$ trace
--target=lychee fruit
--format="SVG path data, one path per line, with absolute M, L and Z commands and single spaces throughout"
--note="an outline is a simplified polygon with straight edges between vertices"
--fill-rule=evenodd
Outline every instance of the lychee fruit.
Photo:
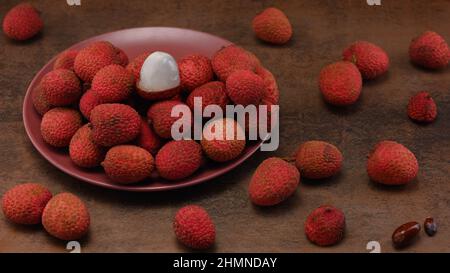
M 361 74 L 355 64 L 345 61 L 340 61 L 326 66 L 321 70 L 319 80 L 319 86 L 325 101 L 333 105 L 340 106 L 345 106 L 353 104 L 357 101 L 360 95 L 362 86 L 362 79 Z
M 76 57 L 78 53 L 78 50 L 66 50 L 58 55 L 53 65 L 53 69 L 63 69 L 74 70 L 74 62 Z
M 87 124 L 77 130 L 77 131 L 72 138 L 69 145 L 69 154 L 72 161 L 78 166 L 88 168 L 96 167 L 100 165 L 104 158 L 107 150 L 103 147 L 98 145 L 93 141 L 91 125 Z
M 203 158 L 201 146 L 196 142 L 192 140 L 179 140 L 177 141 L 171 141 L 165 144 L 158 152 L 155 159 L 156 168 L 160 176 L 165 179 L 172 180 L 177 180 L 185 178 L 191 175 L 200 168 Z
M 43 210 L 47 203 L 52 197 L 51 192 L 45 187 L 36 183 L 26 183 L 15 186 L 7 191 L 2 198 L 2 209 L 5 217 L 13 223 L 29 225 L 41 223 L 41 218 Z
M 133 108 L 124 104 L 115 103 L 111 104 L 101 104 L 97 106 L 91 111 L 90 118 L 92 129 L 92 135 L 94 142 L 99 145 L 109 147 L 129 142 L 135 139 L 139 135 L 141 126 L 141 120 L 139 115 Z
M 141 68 L 139 77 L 136 81 L 137 92 L 142 98 L 150 100 L 157 100 L 168 99 L 176 95 L 180 92 L 180 77 L 177 63 L 174 58 L 169 54 L 161 51 L 157 51 L 150 54 L 145 60 Z
M 59 239 L 68 241 L 73 240 L 77 240 L 86 235 L 89 229 L 90 221 L 90 217 L 89 212 L 83 201 L 73 194 L 69 193 L 61 193 L 54 196 L 46 205 L 42 215 L 42 223 L 46 231 L 53 236 Z
M 126 67 L 126 69 L 132 73 L 136 82 L 140 77 L 140 73 L 142 66 L 144 62 L 151 53 L 150 52 L 146 52 L 139 55 L 129 62 L 129 63 Z
M 93 43 L 79 51 L 75 59 L 74 64 L 74 70 L 78 77 L 82 80 L 86 82 L 91 82 L 97 72 L 102 68 L 109 65 L 114 64 L 121 64 L 123 61 L 123 57 L 117 49 L 110 42 L 104 41 L 99 41 Z
M 389 66 L 389 58 L 386 52 L 380 47 L 372 43 L 365 41 L 357 41 L 352 44 L 343 51 L 343 60 L 353 62 L 358 68 L 363 78 L 368 80 L 376 78 L 382 75 L 388 70 Z
M 212 81 L 194 89 L 187 98 L 186 103 L 194 112 L 194 98 L 201 98 L 202 102 L 201 107 L 202 114 L 206 107 L 210 105 L 216 105 L 220 107 L 224 111 L 226 110 L 226 106 L 229 101 L 226 91 L 225 84 L 219 81 Z
M 412 40 L 409 50 L 410 60 L 415 64 L 421 66 L 425 68 L 432 69 L 436 70 L 445 68 L 448 64 L 450 59 L 450 50 L 448 45 L 444 38 L 435 32 L 431 31 L 426 31 L 418 37 Z
M 129 184 L 139 182 L 150 176 L 154 168 L 154 158 L 148 151 L 140 147 L 132 145 L 119 145 L 113 147 L 108 151 L 104 160 L 101 164 L 103 167 L 107 176 L 116 183 L 123 184 Z
M 173 108 L 178 106 L 182 107 L 187 105 L 179 101 L 170 100 L 158 102 L 152 105 L 149 109 L 147 115 L 156 134 L 162 138 L 168 139 L 172 137 L 171 130 L 173 124 L 181 117 L 172 117 L 171 114 Z
M 295 162 L 296 166 L 300 171 L 303 177 L 311 179 L 321 179 L 333 176 L 340 172 L 343 161 L 343 156 L 337 147 L 329 143 L 322 141 L 307 141 L 300 145 L 295 156 Z
M 57 107 L 52 109 L 45 113 L 42 119 L 40 128 L 42 137 L 45 142 L 55 147 L 64 147 L 68 146 L 72 137 L 76 132 L 82 125 L 82 120 L 81 116 L 78 111 L 68 108 Z
M 3 31 L 6 36 L 14 40 L 22 41 L 27 40 L 31 38 L 40 32 L 43 27 L 43 23 L 40 17 L 39 13 L 31 4 L 27 3 L 23 3 L 17 5 L 7 12 L 3 20 Z
M 419 167 L 416 157 L 411 151 L 401 144 L 394 141 L 380 141 L 374 148 L 368 157 L 367 166 L 367 171 L 369 176 L 373 181 L 387 185 L 402 185 L 411 182 L 417 175 Z
M 126 67 L 128 65 L 129 61 L 127 54 L 121 49 L 117 47 L 115 47 L 118 55 L 119 61 L 119 63 L 118 64 L 123 67 Z
M 243 151 L 245 147 L 245 133 L 240 125 L 232 119 L 228 118 L 222 119 L 214 119 L 205 124 L 201 141 L 202 148 L 206 155 L 211 159 L 215 161 L 222 162 L 228 161 L 237 158 Z
M 257 56 L 252 52 L 247 50 L 245 50 L 248 55 L 250 59 L 250 62 L 255 69 L 261 66 L 262 66 L 261 62 Z
M 130 72 L 123 67 L 117 64 L 113 64 L 104 67 L 97 72 L 92 81 L 91 89 L 95 91 L 99 99 L 105 103 L 109 103 L 120 102 L 127 99 L 131 94 L 133 90 L 134 84 L 134 77 L 131 72 Z
M 176 214 L 173 224 L 173 228 L 177 239 L 184 245 L 193 249 L 206 249 L 212 247 L 215 241 L 215 225 L 206 211 L 206 210 L 199 206 L 193 205 L 189 205 L 180 209 Z
M 80 81 L 77 77 L 73 71 L 66 69 L 56 69 L 46 74 L 42 79 L 40 84 L 42 89 L 43 94 L 48 103 L 55 106 L 67 106 L 75 103 L 78 101 L 82 94 Z
M 82 96 L 79 103 L 79 109 L 80 111 L 87 120 L 90 120 L 90 114 L 93 108 L 103 103 L 95 91 L 91 89 L 88 89 Z
M 136 145 L 143 148 L 149 152 L 153 155 L 157 155 L 156 154 L 161 147 L 163 143 L 163 140 L 156 134 L 146 118 L 141 118 L 141 126 L 140 133 L 136 140 Z
M 291 39 L 293 31 L 289 20 L 285 14 L 281 10 L 271 7 L 266 9 L 255 17 L 252 22 L 252 27 L 254 32 L 258 38 L 266 42 L 279 45 L 287 43 Z
M 423 91 L 416 94 L 410 98 L 409 103 L 407 108 L 408 116 L 415 121 L 427 123 L 431 122 L 435 120 L 437 116 L 437 107 L 432 97 L 428 92 Z
M 313 243 L 319 246 L 329 246 L 334 245 L 341 241 L 344 237 L 345 231 L 345 217 L 344 213 L 340 210 L 334 207 L 328 205 L 324 205 L 319 207 L 309 214 L 306 220 L 305 225 L 305 233 L 308 239 Z
M 264 93 L 266 92 L 264 82 L 261 77 L 260 77 L 253 72 L 248 70 L 238 70 L 229 75 L 226 81 L 226 91 L 228 96 L 234 103 L 245 106 L 250 105 L 258 105 L 260 102 Z
M 295 191 L 300 182 L 300 174 L 296 167 L 285 161 L 279 158 L 273 157 L 265 160 L 258 166 L 250 181 L 248 192 L 249 192 L 250 199 L 254 204 L 262 206 L 270 206 L 278 204 L 290 197 Z
M 198 54 L 193 54 L 185 57 L 178 61 L 178 65 L 181 84 L 182 88 L 190 92 L 196 88 L 201 86 L 211 81 L 212 81 L 214 75 L 213 72 L 210 60 L 206 57 L 202 55 Z
M 267 105 L 272 105 L 270 104 L 278 105 L 279 101 L 279 95 L 280 97 L 278 86 L 275 78 L 273 74 L 267 69 L 261 66 L 260 66 L 255 69 L 255 71 L 256 75 L 260 76 L 262 79 L 264 83 L 265 88 L 261 99 L 261 103 Z
M 212 66 L 213 70 L 219 79 L 223 82 L 225 82 L 229 75 L 234 72 L 240 70 L 247 70 L 254 71 L 257 65 L 255 61 L 254 55 L 252 56 L 244 49 L 235 45 L 230 45 L 223 48 L 216 52 L 211 61 Z
M 40 115 L 43 115 L 53 107 L 48 103 L 48 102 L 43 94 L 42 88 L 40 84 L 32 91 L 32 102 L 35 109 Z

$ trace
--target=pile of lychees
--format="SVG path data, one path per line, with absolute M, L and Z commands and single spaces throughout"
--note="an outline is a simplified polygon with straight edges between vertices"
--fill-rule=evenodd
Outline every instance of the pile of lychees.
M 205 156 L 213 161 L 222 162 L 233 160 L 242 153 L 246 145 L 245 139 L 238 139 L 239 130 L 244 136 L 248 126 L 243 128 L 236 121 L 227 119 L 217 119 L 210 123 L 206 123 L 201 141 L 187 140 L 172 140 L 171 128 L 180 117 L 173 117 L 171 113 L 175 106 L 185 105 L 193 113 L 195 107 L 220 106 L 225 114 L 225 107 L 229 104 L 252 105 L 267 105 L 278 104 L 279 92 L 274 76 L 263 67 L 255 55 L 233 44 L 222 48 L 210 59 L 199 54 L 192 54 L 176 61 L 170 54 L 161 51 L 143 53 L 129 62 L 125 52 L 106 41 L 98 41 L 91 44 L 79 51 L 68 50 L 60 54 L 54 62 L 53 71 L 46 74 L 32 94 L 33 103 L 37 111 L 42 115 L 41 132 L 44 141 L 50 145 L 59 148 L 68 147 L 70 157 L 75 165 L 85 168 L 93 168 L 101 165 L 109 178 L 115 183 L 126 184 L 139 182 L 149 177 L 155 169 L 161 177 L 168 180 L 176 180 L 188 177 L 200 168 Z M 223 138 L 204 137 L 216 130 L 223 134 Z M 226 138 L 227 130 L 234 130 L 235 138 Z M 202 105 L 194 105 L 194 98 L 202 98 Z

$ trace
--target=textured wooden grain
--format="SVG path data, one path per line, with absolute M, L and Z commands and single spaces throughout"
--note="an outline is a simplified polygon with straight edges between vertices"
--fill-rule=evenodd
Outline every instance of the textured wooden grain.
M 82 243 L 82 252 L 160 252 L 189 251 L 176 242 L 171 229 L 171 221 L 177 209 L 186 204 L 200 204 L 209 211 L 217 226 L 217 243 L 213 251 L 238 252 L 268 251 L 281 252 L 366 252 L 366 242 L 373 240 L 380 241 L 383 251 L 393 251 L 389 236 L 397 226 L 408 221 L 422 221 L 432 215 L 440 225 L 436 237 L 429 238 L 423 234 L 416 244 L 405 250 L 415 252 L 450 251 L 449 173 L 450 169 L 450 70 L 433 73 L 413 67 L 408 60 L 407 50 L 411 38 L 424 30 L 431 29 L 440 33 L 450 42 L 450 0 L 424 1 L 382 1 L 382 7 L 369 7 L 364 0 L 344 1 L 126 1 L 82 1 L 82 7 L 69 7 L 62 1 L 42 1 L 32 1 L 41 11 L 46 26 L 43 34 L 27 43 L 14 43 L 0 36 L 0 180 L 0 195 L 15 184 L 28 181 L 40 182 L 55 192 L 71 191 L 86 201 L 92 215 L 91 233 Z M 111 191 L 82 183 L 59 171 L 38 154 L 26 136 L 22 123 L 21 108 L 25 91 L 34 74 L 54 55 L 78 41 L 106 32 L 139 26 L 170 26 L 196 29 L 224 37 L 253 51 L 276 76 L 281 90 L 281 146 L 277 152 L 256 154 L 235 170 L 213 181 L 191 188 L 170 192 L 142 194 Z M 330 180 L 319 182 L 304 181 L 294 197 L 277 207 L 261 209 L 250 205 L 246 192 L 251 173 L 264 158 L 275 155 L 285 156 L 290 154 L 300 142 L 311 139 L 322 139 L 336 144 L 343 152 L 345 158 L 343 174 Z M 347 44 L 359 39 L 372 41 L 385 48 L 391 59 L 389 75 L 365 84 L 360 103 L 343 111 L 325 105 L 318 90 L 317 77 L 322 66 L 340 58 L 341 51 Z M 392 139 L 403 143 L 416 154 L 420 164 L 418 180 L 404 188 L 379 187 L 368 180 L 365 170 L 365 157 L 373 145 L 381 139 Z M 303 221 L 311 210 L 324 203 L 340 207 L 347 215 L 347 236 L 341 244 L 330 248 L 320 248 L 310 244 L 303 234 Z M 39 227 L 17 227 L 0 218 L 0 252 L 65 252 L 65 244 L 50 237 Z M 250 27 L 251 18 L 258 12 L 271 4 L 285 10 L 294 28 L 294 36 L 291 42 L 281 47 L 270 46 L 255 40 Z M 419 90 L 429 90 L 439 107 L 439 116 L 436 122 L 428 126 L 419 126 L 408 120 L 405 110 L 409 96 Z M 0 17 L 18 1 L 3 0 L 0 9 Z

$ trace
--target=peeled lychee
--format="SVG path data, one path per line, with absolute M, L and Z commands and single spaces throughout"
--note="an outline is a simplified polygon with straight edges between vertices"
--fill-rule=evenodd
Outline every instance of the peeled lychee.
M 23 41 L 31 38 L 41 31 L 43 24 L 38 11 L 29 3 L 21 3 L 12 8 L 5 16 L 3 20 L 3 31 L 5 35 L 14 40 Z
M 252 104 L 253 105 L 258 105 L 260 102 L 264 93 L 266 92 L 264 82 L 261 77 L 260 77 L 253 72 L 248 70 L 238 70 L 229 75 L 226 81 L 226 91 L 228 96 L 235 104 L 239 104 L 245 106 Z
M 26 183 L 15 186 L 7 191 L 2 198 L 2 209 L 6 218 L 16 224 L 24 224 L 29 225 L 41 223 L 41 217 L 45 206 L 52 196 L 51 192 L 45 187 L 39 184 L 33 183 Z
M 252 57 L 247 51 L 242 48 L 235 45 L 230 45 L 223 48 L 216 52 L 211 61 L 212 66 L 213 70 L 217 76 L 221 81 L 225 82 L 229 75 L 234 72 L 240 70 L 247 70 L 254 71 L 258 65 L 255 61 L 254 54 Z
M 150 176 L 154 168 L 154 160 L 152 155 L 145 149 L 132 145 L 120 145 L 113 147 L 108 151 L 104 160 L 101 164 L 103 167 L 107 176 L 116 183 L 125 184 L 136 183 Z
M 40 115 L 43 115 L 53 107 L 48 103 L 48 102 L 43 93 L 41 85 L 39 84 L 32 92 L 32 102 L 35 109 Z
M 402 185 L 411 182 L 417 175 L 419 167 L 415 155 L 403 145 L 393 141 L 380 141 L 374 148 L 368 157 L 367 166 L 367 171 L 370 178 L 374 181 L 382 184 L 391 185 Z
M 140 133 L 136 140 L 136 145 L 143 148 L 149 152 L 153 155 L 156 155 L 157 152 L 161 147 L 163 143 L 162 139 L 155 133 L 153 129 L 149 124 L 149 123 L 146 118 L 141 118 L 141 128 Z
M 441 69 L 446 68 L 450 60 L 450 50 L 448 45 L 444 38 L 435 32 L 430 31 L 426 31 L 418 37 L 412 40 L 410 45 L 409 52 L 410 58 L 412 62 L 420 66 L 430 69 Z
M 433 99 L 428 92 L 422 91 L 413 96 L 410 100 L 407 108 L 408 116 L 415 121 L 428 123 L 434 121 L 437 116 L 437 107 Z
M 176 95 L 180 92 L 180 77 L 177 63 L 173 57 L 169 54 L 164 52 L 157 51 L 150 54 L 145 60 L 141 68 L 139 77 L 136 83 L 138 94 L 142 97 L 149 100 L 157 100 L 168 99 Z
M 165 144 L 159 151 L 156 156 L 155 161 L 156 169 L 161 177 L 170 180 L 176 180 L 185 178 L 193 174 L 201 166 L 203 158 L 201 146 L 196 142 L 192 140 L 179 140 L 177 141 L 171 141 Z
M 209 121 L 204 127 L 201 143 L 203 150 L 208 157 L 214 161 L 223 162 L 237 158 L 241 154 L 245 147 L 245 133 L 239 124 L 232 119 L 226 118 L 224 119 L 214 119 Z
M 353 104 L 357 101 L 360 95 L 362 86 L 362 79 L 361 74 L 355 64 L 345 61 L 341 61 L 328 65 L 321 70 L 320 74 L 319 83 L 320 89 L 325 100 L 329 103 L 338 106 L 345 106 Z
M 255 69 L 255 71 L 256 75 L 260 76 L 262 79 L 264 83 L 265 88 L 261 99 L 261 103 L 267 105 L 272 105 L 270 104 L 278 105 L 279 101 L 279 91 L 278 86 L 276 80 L 274 76 L 270 71 L 265 68 L 261 66 L 260 66 Z
M 93 108 L 103 103 L 95 91 L 91 89 L 88 89 L 82 96 L 79 103 L 79 109 L 80 111 L 87 120 L 90 120 L 90 114 Z
M 157 135 L 158 135 L 162 138 L 168 139 L 172 137 L 171 133 L 172 125 L 180 118 L 176 116 L 174 117 L 171 116 L 172 109 L 177 106 L 185 106 L 187 105 L 179 101 L 170 100 L 158 102 L 152 105 L 149 109 L 147 115 L 151 124 Z
M 77 131 L 72 138 L 69 145 L 69 154 L 72 161 L 78 166 L 87 168 L 96 167 L 100 165 L 104 158 L 106 153 L 106 149 L 102 146 L 98 145 L 93 141 L 91 125 L 87 124 L 77 130 Z
M 255 17 L 252 22 L 252 26 L 253 30 L 258 38 L 264 41 L 275 44 L 284 44 L 288 42 L 292 36 L 292 27 L 286 15 L 280 10 L 273 7 L 271 7 L 266 9 Z
M 141 120 L 139 115 L 133 108 L 124 104 L 115 103 L 111 104 L 101 104 L 97 106 L 91 111 L 90 118 L 92 129 L 93 141 L 99 145 L 109 147 L 120 144 L 126 143 L 135 139 L 139 135 L 141 126 Z
M 314 179 L 318 179 L 327 178 L 336 175 L 341 170 L 343 159 L 342 155 L 338 148 L 331 144 L 323 141 L 308 141 L 302 144 L 301 144 L 296 154 L 296 160 L 295 164 L 300 171 L 303 177 Z
M 357 41 L 344 50 L 343 55 L 343 60 L 353 62 L 358 68 L 361 74 L 364 79 L 373 79 L 384 74 L 388 70 L 389 66 L 389 58 L 387 54 L 383 49 L 376 45 L 372 43 L 364 41 Z
M 113 64 L 104 67 L 97 72 L 92 81 L 91 89 L 95 91 L 97 95 L 100 100 L 106 103 L 110 103 L 119 102 L 126 100 L 131 94 L 133 90 L 134 84 L 134 77 L 131 72 L 130 72 L 123 67 L 117 64 Z
M 99 41 L 93 43 L 79 51 L 75 59 L 74 64 L 74 70 L 79 78 L 86 82 L 91 82 L 97 72 L 102 68 L 109 65 L 114 64 L 122 64 L 123 60 L 123 57 L 118 49 L 113 46 L 110 42 L 104 41 Z
M 74 109 L 58 107 L 59 108 L 54 108 L 45 113 L 43 117 L 42 117 L 40 129 L 41 129 L 41 134 L 45 142 L 55 147 L 64 147 L 68 146 L 72 137 L 76 132 L 82 125 L 82 121 L 81 116 L 78 111 L 74 110 Z
M 77 240 L 84 236 L 88 232 L 90 223 L 90 216 L 87 208 L 83 202 L 76 196 L 70 193 L 60 193 L 53 197 L 46 205 L 42 215 L 42 223 L 46 231 L 53 236 L 59 239 L 68 241 L 73 240 Z
M 81 88 L 81 84 L 79 80 L 73 71 L 66 69 L 56 69 L 46 74 L 42 79 L 40 84 L 42 89 L 43 95 L 49 104 L 56 106 L 67 106 L 76 103 L 79 99 L 82 93 Z
M 305 233 L 308 239 L 313 243 L 319 246 L 329 246 L 334 245 L 341 241 L 344 237 L 345 231 L 345 218 L 344 213 L 340 210 L 331 206 L 325 205 L 326 206 L 321 206 L 313 211 L 307 218 L 305 225 Z
M 203 114 L 203 112 L 206 107 L 210 105 L 216 105 L 220 107 L 224 112 L 229 101 L 226 92 L 225 84 L 219 81 L 212 81 L 194 89 L 189 95 L 185 103 L 190 107 L 193 112 L 194 110 L 194 98 L 201 98 L 202 100 L 201 110 Z
M 214 76 L 210 60 L 206 57 L 202 55 L 197 54 L 193 54 L 185 57 L 178 61 L 179 74 L 180 74 L 181 87 L 189 92 L 200 86 L 204 85 L 212 80 Z
M 173 224 L 173 228 L 176 236 L 179 242 L 188 247 L 195 249 L 205 249 L 209 248 L 214 244 L 215 238 L 215 226 L 207 212 L 201 207 L 194 205 L 189 205 L 180 209 L 176 215 Z
M 53 65 L 53 69 L 60 69 L 60 68 L 64 69 L 73 70 L 74 68 L 74 62 L 76 57 L 78 53 L 78 50 L 66 50 L 58 55 Z
M 253 175 L 248 189 L 250 198 L 253 203 L 262 206 L 270 206 L 275 205 L 285 200 L 294 193 L 300 181 L 300 174 L 296 167 L 279 158 L 272 157 L 265 160 L 260 164 Z

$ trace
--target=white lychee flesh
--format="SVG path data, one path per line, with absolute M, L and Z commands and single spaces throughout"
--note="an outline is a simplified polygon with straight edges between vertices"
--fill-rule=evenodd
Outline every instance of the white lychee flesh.
M 138 84 L 138 88 L 143 91 L 150 93 L 155 92 L 159 92 L 172 89 L 178 87 L 180 84 L 180 80 L 178 66 L 176 61 L 170 54 L 160 51 L 156 51 L 148 56 L 144 62 L 141 69 L 140 74 L 140 78 Z

